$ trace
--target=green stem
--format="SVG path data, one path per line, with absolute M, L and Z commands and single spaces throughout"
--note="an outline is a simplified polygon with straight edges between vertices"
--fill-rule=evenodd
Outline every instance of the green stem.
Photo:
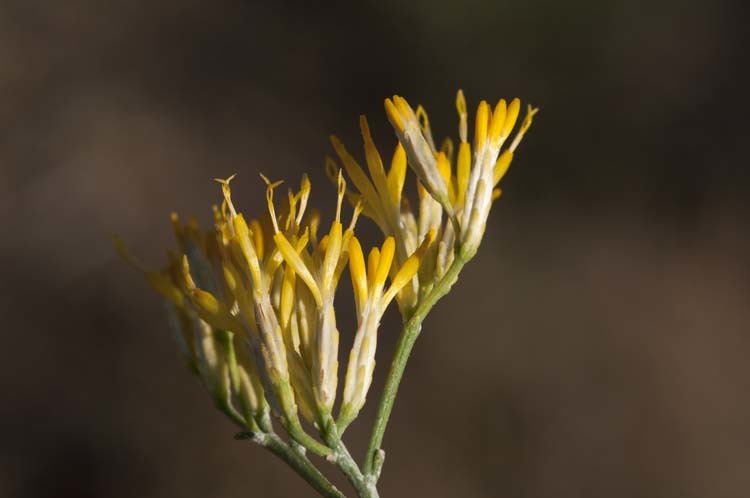
M 269 450 L 285 462 L 294 470 L 321 495 L 326 498 L 346 498 L 306 457 L 302 446 L 296 449 L 288 444 L 272 431 L 269 420 L 262 420 L 260 425 L 252 418 L 248 424 L 229 402 L 218 402 L 219 408 L 234 422 L 245 431 L 236 435 L 235 439 L 250 439 Z
M 285 428 L 291 438 L 304 447 L 319 456 L 326 457 L 331 454 L 331 449 L 319 442 L 314 438 L 305 432 L 297 418 L 285 425 Z
M 360 498 L 379 498 L 375 480 L 371 479 L 369 475 L 363 474 L 356 462 L 353 458 L 341 439 L 336 422 L 330 415 L 321 420 L 321 434 L 327 445 L 333 449 L 333 453 L 329 458 L 342 472 L 350 483 L 355 489 Z
M 365 474 L 373 480 L 377 480 L 382 462 L 381 445 L 403 374 L 411 352 L 421 331 L 422 322 L 427 314 L 439 299 L 446 295 L 455 282 L 460 271 L 470 258 L 458 252 L 454 261 L 443 277 L 435 285 L 420 302 L 405 324 L 400 335 L 380 402 L 373 427 L 363 468 Z
M 336 456 L 336 464 L 344 474 L 355 489 L 360 498 L 379 498 L 375 480 L 371 479 L 368 475 L 363 474 L 347 449 L 340 440 L 336 447 L 335 458 Z
M 265 441 L 259 443 L 267 448 L 284 461 L 304 479 L 321 495 L 326 498 L 347 498 L 335 486 L 331 484 L 321 472 L 300 452 L 291 447 L 275 434 L 264 434 L 260 437 Z

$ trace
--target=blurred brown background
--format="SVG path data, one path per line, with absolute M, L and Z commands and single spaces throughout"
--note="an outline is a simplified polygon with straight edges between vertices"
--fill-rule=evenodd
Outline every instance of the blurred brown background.
M 473 108 L 480 98 L 519 97 L 542 108 L 513 165 L 479 254 L 452 293 L 430 316 L 407 374 L 385 443 L 388 455 L 381 487 L 383 497 L 750 497 L 750 234 L 748 230 L 748 33 L 740 2 L 705 0 L 639 2 L 572 0 L 374 2 L 336 5 L 183 1 L 0 0 L 0 324 L 0 497 L 169 497 L 312 496 L 303 481 L 263 450 L 231 439 L 234 431 L 182 367 L 155 296 L 140 277 L 114 257 L 109 236 L 118 232 L 149 264 L 158 265 L 171 242 L 169 211 L 208 218 L 219 191 L 212 178 L 238 172 L 234 196 L 245 211 L 263 210 L 260 172 L 295 182 L 303 169 L 313 178 L 313 202 L 334 204 L 322 167 L 331 131 L 361 155 L 356 116 L 366 112 L 385 155 L 395 142 L 382 112 L 382 98 L 397 92 L 429 109 L 437 136 L 456 135 L 454 94 L 461 86 Z M 397 316 L 391 311 L 381 330 L 378 376 L 366 410 L 347 435 L 360 456 L 396 334 Z M 351 316 L 342 318 L 342 336 L 351 336 Z

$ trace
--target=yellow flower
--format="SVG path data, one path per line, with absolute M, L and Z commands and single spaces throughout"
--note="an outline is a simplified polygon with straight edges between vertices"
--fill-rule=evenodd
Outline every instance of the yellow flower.
M 375 355 L 377 340 L 377 331 L 382 317 L 388 305 L 402 288 L 409 283 L 416 274 L 426 251 L 434 238 L 435 232 L 430 231 L 420 247 L 410 256 L 395 274 L 387 290 L 384 287 L 393 262 L 395 250 L 395 242 L 393 237 L 387 237 L 380 249 L 376 247 L 371 249 L 366 265 L 361 246 L 357 238 L 352 236 L 349 243 L 350 271 L 355 298 L 358 327 L 350 354 L 345 380 L 342 407 L 338 422 L 339 429 L 343 430 L 357 415 L 365 402 L 365 398 L 371 384 L 375 365 Z
M 213 232 L 201 233 L 196 222 L 192 220 L 186 225 L 181 225 L 176 215 L 171 215 L 176 237 L 183 255 L 182 259 L 170 253 L 168 265 L 162 271 L 149 271 L 131 255 L 120 239 L 115 240 L 115 248 L 125 260 L 143 272 L 148 283 L 167 300 L 168 322 L 187 362 L 219 404 L 228 410 L 233 396 L 240 403 L 240 410 L 236 414 L 252 427 L 260 420 L 266 419 L 269 409 L 256 365 L 245 346 L 242 334 L 237 333 L 240 324 L 213 295 L 196 287 L 195 280 L 201 280 L 206 286 L 219 287 L 211 266 L 217 262 L 217 254 L 210 249 Z M 188 259 L 193 259 L 192 269 Z
M 295 305 L 294 294 L 300 294 L 299 302 L 303 309 L 297 317 L 303 320 L 302 328 L 306 331 L 306 337 L 300 337 L 311 378 L 316 408 L 323 417 L 330 414 L 336 395 L 338 368 L 338 354 L 339 332 L 337 328 L 334 307 L 335 292 L 341 273 L 345 267 L 348 255 L 348 241 L 352 235 L 360 209 L 356 208 L 349 227 L 344 231 L 341 221 L 341 210 L 345 187 L 344 179 L 340 176 L 336 215 L 327 235 L 320 240 L 309 241 L 313 247 L 308 250 L 308 236 L 299 237 L 297 222 L 282 226 L 277 219 L 272 197 L 273 185 L 269 185 L 267 197 L 269 211 L 274 229 L 273 239 L 286 264 L 286 273 L 289 280 L 298 278 L 304 283 L 304 287 L 297 285 L 296 289 L 289 281 L 281 301 L 286 315 L 290 315 Z
M 514 153 L 538 110 L 529 106 L 525 118 L 510 145 L 502 149 L 516 124 L 521 102 L 514 98 L 509 105 L 502 98 L 492 111 L 487 101 L 480 102 L 476 113 L 473 149 L 468 142 L 468 115 L 463 94 L 460 89 L 455 100 L 459 118 L 459 146 L 455 159 L 453 140 L 446 138 L 440 148 L 436 148 L 426 111 L 420 105 L 415 112 L 405 99 L 399 96 L 385 100 L 385 110 L 399 141 L 389 170 L 386 174 L 363 115 L 360 120 L 368 170 L 367 174 L 336 137 L 331 137 L 333 147 L 358 192 L 349 193 L 349 199 L 362 199 L 365 204 L 363 213 L 373 219 L 385 235 L 394 237 L 396 244 L 396 258 L 392 272 L 396 272 L 429 232 L 434 230 L 436 243 L 428 248 L 423 265 L 418 274 L 397 296 L 402 312 L 406 315 L 445 273 L 459 251 L 465 259 L 472 257 L 482 239 L 492 202 L 500 196 L 500 189 L 496 187 L 507 171 Z M 419 210 L 413 211 L 403 194 L 405 171 L 407 163 L 418 179 Z M 326 164 L 329 175 L 337 168 L 331 158 Z

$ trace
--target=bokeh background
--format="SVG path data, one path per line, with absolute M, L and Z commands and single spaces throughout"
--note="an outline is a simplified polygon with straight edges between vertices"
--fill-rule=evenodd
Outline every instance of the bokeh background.
M 313 496 L 301 479 L 260 448 L 231 439 L 235 429 L 216 412 L 197 382 L 185 372 L 162 317 L 162 305 L 140 277 L 115 257 L 109 239 L 117 232 L 148 264 L 159 265 L 172 242 L 168 216 L 172 210 L 207 221 L 220 192 L 211 178 L 236 173 L 236 201 L 244 211 L 263 210 L 261 173 L 295 182 L 303 170 L 311 172 L 314 202 L 333 208 L 332 191 L 322 168 L 331 131 L 359 152 L 357 116 L 365 112 L 386 156 L 395 142 L 382 111 L 383 98 L 397 92 L 429 109 L 436 136 L 456 135 L 455 90 L 463 87 L 472 109 L 480 98 L 519 97 L 542 108 L 511 169 L 482 247 L 454 290 L 430 315 L 408 370 L 385 443 L 387 458 L 381 486 L 383 497 L 747 497 L 750 493 L 750 297 L 748 35 L 742 3 L 724 0 L 592 1 L 386 1 L 342 4 L 176 0 L 48 1 L 0 0 L 0 435 L 0 497 L 166 497 Z M 381 328 L 378 372 L 367 409 L 347 433 L 355 454 L 360 455 L 398 329 L 393 310 Z M 341 324 L 344 346 L 352 333 L 351 316 Z M 338 298 L 348 308 L 349 293 Z

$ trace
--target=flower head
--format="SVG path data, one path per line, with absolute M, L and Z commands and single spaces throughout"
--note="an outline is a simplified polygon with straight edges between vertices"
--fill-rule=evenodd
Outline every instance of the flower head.
M 447 137 L 438 150 L 435 145 L 427 113 L 421 105 L 414 110 L 405 99 L 397 95 L 385 100 L 385 111 L 398 139 L 389 171 L 385 170 L 363 115 L 360 120 L 368 173 L 364 170 L 336 137 L 331 138 L 334 149 L 357 190 L 348 194 L 350 199 L 365 202 L 363 213 L 373 219 L 385 235 L 394 237 L 397 252 L 391 273 L 396 273 L 429 233 L 433 233 L 435 243 L 426 247 L 424 261 L 419 271 L 397 296 L 401 310 L 407 314 L 445 273 L 458 253 L 464 259 L 470 259 L 476 251 L 484 233 L 491 206 L 501 193 L 498 185 L 510 166 L 514 153 L 538 110 L 528 105 L 527 114 L 510 144 L 505 146 L 514 129 L 520 111 L 520 101 L 514 98 L 509 105 L 502 98 L 492 110 L 486 101 L 481 101 L 476 111 L 473 147 L 468 143 L 468 112 L 463 92 L 459 90 L 455 101 L 459 117 L 459 146 L 454 159 L 454 142 Z M 414 212 L 403 193 L 407 163 L 416 175 L 419 208 Z M 328 159 L 329 176 L 337 170 L 334 160 Z

